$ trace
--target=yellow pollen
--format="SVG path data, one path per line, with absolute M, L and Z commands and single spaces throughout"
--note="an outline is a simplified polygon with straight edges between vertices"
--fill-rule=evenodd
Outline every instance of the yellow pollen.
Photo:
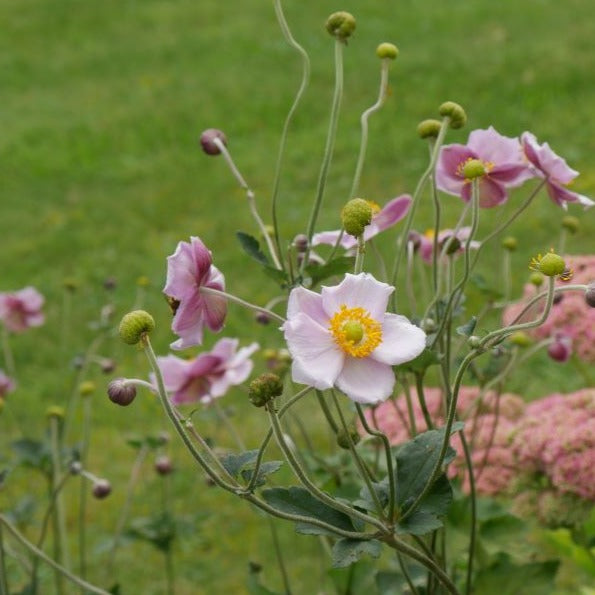
M 372 210 L 373 216 L 377 214 L 377 213 L 381 211 L 381 208 L 379 204 L 374 201 L 370 200 L 366 200 L 366 201 Z
M 456 172 L 460 177 L 464 177 L 463 170 L 467 163 L 475 159 L 469 156 L 464 162 L 458 164 Z M 488 175 L 494 167 L 494 163 L 489 161 L 485 161 L 481 160 L 485 170 L 485 174 L 483 175 Z M 465 178 L 465 183 L 469 183 L 472 181 Z
M 371 318 L 368 312 L 360 307 L 348 308 L 343 304 L 330 320 L 329 328 L 337 345 L 346 353 L 351 356 L 360 358 L 369 356 L 372 352 L 382 341 L 382 331 L 381 324 L 377 321 Z

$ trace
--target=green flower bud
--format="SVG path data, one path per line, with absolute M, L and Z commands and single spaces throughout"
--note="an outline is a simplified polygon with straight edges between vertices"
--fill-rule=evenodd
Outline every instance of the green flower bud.
M 537 259 L 533 259 L 533 265 L 537 271 L 541 272 L 544 276 L 553 277 L 563 274 L 566 268 L 565 262 L 563 258 L 553 252 L 547 252 L 544 256 L 538 255 Z
M 280 378 L 276 374 L 268 373 L 264 373 L 252 381 L 249 385 L 248 393 L 249 399 L 254 406 L 259 407 L 265 406 L 268 402 L 282 394 L 283 390 L 283 384 Z
M 353 15 L 344 11 L 340 11 L 334 13 L 329 16 L 326 22 L 326 29 L 328 33 L 344 43 L 346 43 L 348 38 L 352 35 L 356 27 L 356 21 Z
M 520 347 L 526 347 L 530 346 L 533 342 L 530 336 L 524 332 L 519 331 L 512 334 L 509 338 L 509 340 L 511 343 Z
M 563 228 L 564 228 L 573 234 L 577 232 L 579 228 L 580 224 L 579 219 L 574 216 L 568 215 L 563 218 L 561 224 Z
M 143 310 L 136 310 L 125 315 L 122 319 L 119 326 L 119 336 L 126 344 L 133 345 L 137 344 L 145 336 L 151 333 L 155 327 L 155 323 L 153 317 L 147 312 Z
M 439 134 L 441 127 L 441 121 L 434 119 L 426 119 L 419 123 L 417 127 L 417 132 L 419 137 L 423 139 L 428 138 L 437 138 Z
M 536 287 L 540 287 L 543 284 L 544 280 L 543 276 L 540 272 L 535 272 L 531 274 L 528 281 Z
M 96 389 L 96 384 L 92 381 L 85 381 L 80 383 L 78 388 L 79 394 L 83 397 L 87 397 L 93 394 Z
M 475 335 L 470 335 L 467 340 L 468 344 L 471 348 L 475 349 L 479 347 L 481 343 L 481 338 Z
M 350 443 L 357 444 L 361 439 L 361 437 L 357 431 L 356 427 L 351 426 L 347 428 L 347 431 L 344 429 L 339 429 L 336 436 L 337 443 L 339 447 L 346 450 L 350 449 Z
M 343 226 L 346 232 L 351 235 L 357 237 L 362 235 L 366 226 L 370 224 L 373 214 L 373 210 L 369 203 L 365 200 L 360 198 L 354 198 L 347 202 L 341 212 L 341 217 Z
M 511 252 L 515 251 L 517 249 L 518 243 L 516 238 L 511 236 L 508 236 L 502 239 L 502 247 Z
M 399 51 L 395 45 L 391 43 L 384 42 L 379 45 L 376 49 L 376 53 L 379 58 L 384 59 L 391 59 L 393 60 L 397 58 Z
M 451 101 L 446 101 L 439 108 L 439 114 L 443 117 L 450 117 L 450 128 L 457 129 L 462 127 L 466 124 L 467 118 L 465 111 L 459 104 Z
M 588 306 L 595 308 L 595 282 L 591 282 L 588 286 L 586 291 L 585 294 L 585 300 Z
M 463 175 L 465 179 L 470 180 L 481 177 L 486 174 L 485 165 L 481 160 L 477 159 L 469 159 L 464 163 L 462 170 Z
M 56 418 L 60 420 L 62 420 L 65 416 L 65 411 L 63 407 L 58 406 L 54 405 L 47 408 L 46 412 L 46 416 L 49 418 Z

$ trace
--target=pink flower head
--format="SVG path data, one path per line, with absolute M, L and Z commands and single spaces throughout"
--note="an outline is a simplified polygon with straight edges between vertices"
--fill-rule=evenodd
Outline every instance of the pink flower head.
M 424 234 L 419 236 L 420 241 L 419 250 L 420 255 L 425 262 L 431 264 L 432 260 L 433 244 L 433 237 L 434 231 L 431 229 Z M 461 227 L 455 235 L 460 244 L 457 253 L 465 251 L 466 243 L 470 235 L 471 227 Z M 453 236 L 454 230 L 448 229 L 440 231 L 438 235 L 438 249 L 439 253 L 446 241 Z M 478 249 L 481 244 L 480 241 L 472 240 L 469 245 L 469 249 Z
M 7 394 L 11 392 L 16 388 L 16 384 L 14 380 L 5 374 L 3 370 L 0 369 L 0 399 L 3 399 Z
M 226 300 L 221 296 L 201 292 L 202 287 L 225 291 L 225 281 L 223 275 L 212 263 L 211 253 L 199 238 L 191 237 L 191 243 L 180 241 L 174 254 L 168 257 L 167 279 L 163 292 L 174 301 L 174 317 L 172 323 L 172 331 L 178 335 L 179 339 L 170 345 L 172 349 L 181 349 L 202 343 L 203 330 L 204 326 L 215 332 L 221 331 L 227 310 Z
M 219 397 L 223 396 L 231 386 L 238 385 L 245 381 L 251 373 L 253 366 L 250 356 L 258 349 L 258 344 L 254 343 L 238 350 L 239 339 L 224 338 L 217 342 L 213 349 L 209 352 L 202 353 L 192 360 L 185 360 L 173 355 L 157 358 L 159 367 L 162 373 L 166 390 L 170 393 L 172 402 L 176 404 L 182 404 L 200 402 L 206 404 Z
M 411 197 L 408 195 L 402 195 L 388 202 L 382 209 L 378 208 L 373 216 L 370 224 L 365 227 L 363 236 L 365 241 L 367 241 L 383 231 L 393 226 L 405 216 L 411 204 Z M 326 244 L 335 245 L 341 231 L 339 230 L 316 233 L 312 239 L 312 245 Z M 352 251 L 357 247 L 357 240 L 352 236 L 347 234 L 343 234 L 340 244 L 345 250 Z
M 23 289 L 15 292 L 0 293 L 0 319 L 8 330 L 12 332 L 22 332 L 31 327 L 36 327 L 42 325 L 45 319 L 44 315 L 41 310 L 45 300 L 43 296 L 33 287 L 27 287 Z
M 402 316 L 386 312 L 389 297 L 394 288 L 375 279 L 370 274 L 361 273 L 357 275 L 347 274 L 339 285 L 332 287 L 323 287 L 319 294 L 299 286 L 291 291 L 288 304 L 287 320 L 282 327 L 292 359 L 292 377 L 295 382 L 309 385 L 321 390 L 336 386 L 354 401 L 362 403 L 375 403 L 383 400 L 392 394 L 395 378 L 391 366 L 412 360 L 425 349 L 425 333 Z
M 578 176 L 578 172 L 569 167 L 564 159 L 559 156 L 550 148 L 548 143 L 538 144 L 536 137 L 531 132 L 524 132 L 521 137 L 521 145 L 526 157 L 532 166 L 537 176 L 545 178 L 547 191 L 551 199 L 562 208 L 567 209 L 567 202 L 577 202 L 587 209 L 595 205 L 594 201 L 582 195 L 569 191 L 566 187 Z
M 507 189 L 518 185 L 533 176 L 523 157 L 522 149 L 518 140 L 501 135 L 491 126 L 488 130 L 475 130 L 470 133 L 467 145 L 455 144 L 443 147 L 440 151 L 436 172 L 436 184 L 439 189 L 450 194 L 459 196 L 467 202 L 471 197 L 471 182 L 463 176 L 463 168 L 468 160 L 479 160 L 483 163 L 486 172 L 479 180 L 480 206 L 488 208 L 503 204 L 508 198 Z

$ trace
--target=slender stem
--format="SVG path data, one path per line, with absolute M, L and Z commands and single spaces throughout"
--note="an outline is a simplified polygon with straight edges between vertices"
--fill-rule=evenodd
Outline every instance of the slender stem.
M 212 402 L 212 405 L 229 433 L 232 437 L 238 447 L 241 451 L 245 451 L 246 447 L 241 437 L 237 431 L 234 425 L 231 421 L 229 417 L 222 407 L 218 404 L 218 399 L 214 399 Z
M 278 533 L 273 519 L 269 516 L 267 517 L 273 541 L 273 543 L 283 582 L 285 593 L 285 595 L 291 595 L 292 591 L 290 585 L 289 577 L 287 572 L 280 542 L 278 537 Z
M 424 384 L 423 382 L 424 374 L 419 372 L 415 374 L 417 395 L 425 422 L 428 430 L 434 429 L 434 425 L 432 421 L 431 417 L 427 408 L 427 404 L 425 398 Z
M 0 595 L 10 595 L 7 576 L 8 576 L 5 557 L 5 549 L 3 534 L 2 524 L 0 522 Z
M 408 585 L 411 595 L 419 595 L 419 592 L 413 583 L 407 568 L 403 560 L 403 557 L 400 552 L 397 551 L 396 554 L 400 569 Z M 427 576 L 432 576 L 429 572 Z
M 2 346 L 5 365 L 8 376 L 14 379 L 16 376 L 16 371 L 14 357 L 11 348 L 10 349 L 9 333 L 5 325 L 1 324 L 2 332 Z
M 73 574 L 66 568 L 60 565 L 24 537 L 9 521 L 4 515 L 0 514 L 0 523 L 4 525 L 13 536 L 19 542 L 36 556 L 41 559 L 70 581 L 92 593 L 100 595 L 110 595 L 110 593 L 83 580 Z
M 86 513 L 87 495 L 88 491 L 84 481 L 82 478 L 80 483 L 79 504 L 78 525 L 79 533 L 79 572 L 82 579 L 86 579 Z M 81 457 L 80 461 L 84 468 L 87 462 L 90 438 L 91 418 L 91 405 L 92 401 L 90 396 L 84 397 L 83 414 L 83 428 L 81 446 Z
M 460 438 L 463 448 L 469 482 L 470 492 L 471 513 L 470 524 L 470 531 L 468 549 L 468 555 L 466 577 L 466 584 L 465 591 L 466 595 L 471 595 L 472 584 L 473 566 L 477 529 L 477 504 L 475 480 L 473 467 L 470 448 L 463 432 L 460 432 Z
M 206 294 L 217 295 L 223 297 L 229 301 L 236 303 L 254 311 L 263 313 L 270 317 L 275 319 L 284 324 L 285 319 L 274 312 L 265 308 L 257 306 L 228 293 L 210 287 L 200 286 L 200 292 Z
M 337 434 L 339 429 L 325 400 L 323 393 L 319 390 L 315 390 L 317 399 L 322 410 L 329 425 L 334 433 Z
M 363 234 L 357 237 L 357 245 L 356 258 L 354 268 L 354 274 L 358 274 L 362 272 L 365 252 L 365 243 Z

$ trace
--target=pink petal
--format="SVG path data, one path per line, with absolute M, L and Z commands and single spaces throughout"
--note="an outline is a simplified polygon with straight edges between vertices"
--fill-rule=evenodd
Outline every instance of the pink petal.
M 436 184 L 439 189 L 445 192 L 455 195 L 460 195 L 465 181 L 459 171 L 459 166 L 469 158 L 473 159 L 477 159 L 477 154 L 473 151 L 464 145 L 454 144 L 441 148 L 436 169 Z
M 379 362 L 390 365 L 397 365 L 410 361 L 416 357 L 424 350 L 426 343 L 426 336 L 423 330 L 410 323 L 406 317 L 399 315 L 388 313 L 385 316 L 382 327 L 382 342 L 372 353 L 370 357 Z
M 36 311 L 40 309 L 43 305 L 45 300 L 44 296 L 40 293 L 34 288 L 29 286 L 15 293 L 15 295 L 22 301 L 24 306 L 27 311 Z
M 364 229 L 364 239 L 367 240 L 395 224 L 399 221 L 404 218 L 411 204 L 412 200 L 409 195 L 403 195 L 389 201 L 373 218 L 371 224 Z
M 481 208 L 490 208 L 506 202 L 508 195 L 505 187 L 498 182 L 493 180 L 488 176 L 484 176 L 480 179 L 479 186 L 480 199 L 479 202 Z M 466 184 L 463 189 L 462 198 L 468 202 L 471 198 L 472 184 Z
M 382 320 L 387 307 L 389 297 L 395 289 L 391 286 L 376 280 L 373 276 L 367 273 L 361 273 L 357 275 L 347 274 L 338 286 L 330 287 L 323 287 L 321 291 L 322 305 L 329 318 L 339 311 L 342 305 L 353 307 L 362 307 L 368 312 L 372 318 L 378 321 Z
M 467 146 L 478 155 L 481 160 L 491 162 L 495 165 L 508 164 L 517 164 L 522 165 L 524 161 L 522 148 L 518 139 L 504 136 L 499 133 L 491 126 L 487 130 L 481 129 L 472 131 L 469 136 Z
M 187 376 L 187 372 L 191 364 L 190 362 L 181 358 L 171 355 L 161 357 L 157 357 L 157 362 L 162 375 L 165 387 L 168 392 L 175 391 L 185 383 Z M 152 374 L 152 382 L 156 387 L 156 382 Z
M 314 246 L 322 244 L 327 244 L 333 246 L 335 245 L 341 232 L 340 230 L 335 230 L 331 231 L 326 231 L 315 234 L 312 239 L 312 245 Z M 354 237 L 349 235 L 350 234 L 343 233 L 340 244 L 342 248 L 349 250 L 357 245 L 357 241 Z
M 287 318 L 290 319 L 301 312 L 305 314 L 317 322 L 322 326 L 326 327 L 328 324 L 328 317 L 325 313 L 322 306 L 322 297 L 317 293 L 299 286 L 291 291 L 288 302 L 287 313 Z
M 395 377 L 391 367 L 387 365 L 370 358 L 357 358 L 347 357 L 342 370 L 336 380 L 336 386 L 355 402 L 371 404 L 385 400 L 392 394 L 395 382 Z
M 570 191 L 566 188 L 558 184 L 549 181 L 546 185 L 548 194 L 553 201 L 560 206 L 565 209 L 567 208 L 567 202 L 577 202 L 587 209 L 595 205 L 595 202 L 587 197 Z

